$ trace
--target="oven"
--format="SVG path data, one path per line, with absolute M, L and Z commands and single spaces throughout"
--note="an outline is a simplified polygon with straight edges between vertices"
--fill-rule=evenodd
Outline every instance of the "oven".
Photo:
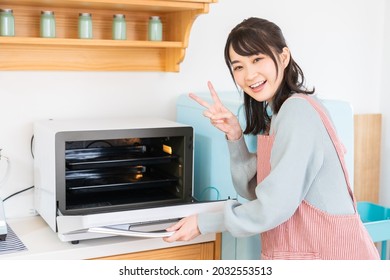
M 60 239 L 64 241 L 74 241 L 116 235 L 130 235 L 129 231 L 118 230 L 124 228 L 128 229 L 137 225 L 174 223 L 177 219 L 199 212 L 219 210 L 222 206 L 222 202 L 197 202 L 193 196 L 193 174 L 194 132 L 192 127 L 168 120 L 152 118 L 129 118 L 127 119 L 71 120 L 47 120 L 34 122 L 34 201 L 36 210 L 54 231 L 58 232 Z M 117 232 L 111 231 L 117 228 Z

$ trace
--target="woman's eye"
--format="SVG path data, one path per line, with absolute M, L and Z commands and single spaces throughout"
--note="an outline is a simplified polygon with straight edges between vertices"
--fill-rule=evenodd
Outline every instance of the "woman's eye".
M 260 61 L 262 59 L 259 57 L 256 58 L 252 61 L 255 63 Z
M 238 71 L 242 69 L 242 66 L 237 66 L 233 67 L 234 72 L 235 71 Z

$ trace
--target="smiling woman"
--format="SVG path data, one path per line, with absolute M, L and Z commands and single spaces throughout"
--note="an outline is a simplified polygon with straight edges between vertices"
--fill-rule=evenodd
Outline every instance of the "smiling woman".
M 288 48 L 284 48 L 282 54 L 279 55 L 277 67 L 273 67 L 274 62 L 270 57 L 261 54 L 250 56 L 241 56 L 230 46 L 229 53 L 232 60 L 231 66 L 234 79 L 241 89 L 258 102 L 269 102 L 271 101 L 278 86 L 283 78 L 283 71 L 288 63 L 290 58 Z M 262 72 L 262 75 L 257 75 L 258 70 Z
M 314 90 L 305 89 L 303 71 L 293 59 L 280 28 L 272 22 L 258 18 L 250 18 L 237 25 L 229 34 L 225 47 L 225 61 L 237 86 L 243 90 L 246 122 L 246 129 L 242 131 L 237 117 L 224 106 L 210 82 L 209 86 L 213 103 L 211 104 L 193 94 L 189 95 L 207 110 L 203 114 L 209 118 L 212 124 L 226 135 L 230 158 L 232 180 L 237 193 L 248 201 L 244 203 L 233 201 L 227 201 L 223 211 L 216 213 L 202 213 L 184 218 L 166 230 L 176 232 L 164 240 L 171 242 L 178 240 L 190 240 L 202 233 L 229 231 L 233 236 L 240 237 L 261 234 L 262 259 L 379 259 L 379 254 L 357 213 L 356 201 L 351 189 L 344 158 L 344 149 L 327 111 L 321 101 L 313 94 Z M 250 153 L 244 140 L 243 134 L 252 134 L 258 136 L 257 153 Z
M 244 99 L 247 117 L 247 128 L 243 133 L 252 133 L 256 134 L 268 128 L 270 120 L 264 110 L 258 110 L 268 104 L 278 90 L 280 85 L 285 84 L 285 87 L 280 88 L 280 94 L 276 95 L 273 104 L 275 114 L 279 111 L 281 105 L 291 94 L 291 92 L 310 94 L 314 93 L 314 89 L 310 91 L 304 88 L 305 77 L 302 70 L 297 63 L 293 59 L 280 28 L 272 23 L 265 20 L 254 18 L 249 18 L 232 30 L 226 43 L 224 52 L 225 56 L 225 61 L 234 81 L 245 92 Z M 258 117 L 252 115 L 252 111 L 262 115 Z M 260 24 L 264 25 L 262 29 L 255 27 Z M 261 75 L 253 76 L 260 71 Z M 263 118 L 267 123 L 262 123 Z M 253 81 L 254 76 L 257 80 Z M 255 123 L 258 119 L 259 123 Z M 264 31 L 268 29 L 269 32 Z

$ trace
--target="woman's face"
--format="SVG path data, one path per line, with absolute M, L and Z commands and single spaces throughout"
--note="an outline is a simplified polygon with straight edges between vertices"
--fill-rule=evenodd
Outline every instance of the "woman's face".
M 290 58 L 290 54 L 288 48 L 284 48 L 282 53 L 277 55 L 278 64 L 276 67 L 271 57 L 263 54 L 260 54 L 248 56 L 242 56 L 238 54 L 230 47 L 229 53 L 234 79 L 240 88 L 254 99 L 260 102 L 265 101 L 270 102 L 273 98 L 282 81 L 285 67 L 287 66 Z

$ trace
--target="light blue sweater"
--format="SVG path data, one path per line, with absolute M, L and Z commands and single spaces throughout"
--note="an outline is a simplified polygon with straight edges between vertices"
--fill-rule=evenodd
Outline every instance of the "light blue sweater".
M 227 200 L 223 212 L 207 213 L 198 214 L 198 224 L 201 234 L 228 231 L 234 236 L 241 237 L 258 234 L 278 226 L 290 218 L 303 200 L 321 210 L 331 214 L 350 214 L 354 213 L 352 200 L 348 192 L 346 183 L 336 151 L 319 115 L 306 99 L 290 98 L 284 102 L 278 114 L 272 116 L 270 133 L 275 135 L 275 139 L 271 154 L 271 172 L 258 186 L 256 182 L 257 155 L 249 152 L 243 137 L 236 141 L 227 141 L 230 157 L 231 172 L 233 183 L 239 195 L 250 201 L 241 204 L 234 200 Z

